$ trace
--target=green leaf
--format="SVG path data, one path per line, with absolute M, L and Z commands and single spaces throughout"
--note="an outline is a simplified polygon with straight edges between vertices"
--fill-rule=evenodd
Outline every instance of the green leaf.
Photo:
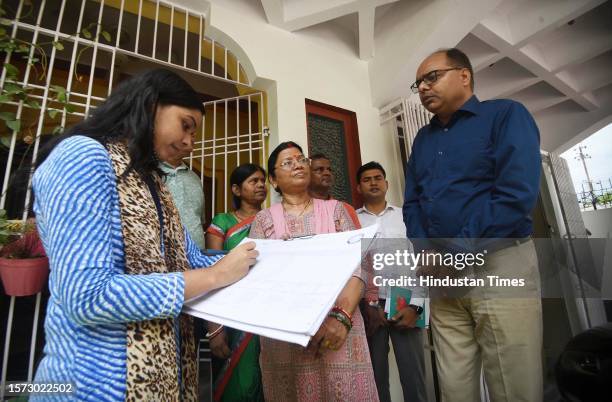
M 22 87 L 15 84 L 9 83 L 7 83 L 4 88 L 4 91 L 8 94 L 15 94 L 22 93 L 24 92 Z
M 102 31 L 101 33 L 104 38 L 107 42 L 111 42 L 112 40 L 111 34 L 110 33 L 106 31 Z
M 0 104 L 5 103 L 7 103 L 13 100 L 12 96 L 8 94 L 1 94 L 0 97 Z
M 6 121 L 12 121 L 16 119 L 16 117 L 14 113 L 8 112 L 0 112 L 0 119 Z
M 9 78 L 13 78 L 17 77 L 19 73 L 19 69 L 13 65 L 9 63 L 5 63 L 5 65 L 4 65 L 7 72 L 7 74 Z
M 10 41 L 11 42 L 0 42 L 0 49 L 7 51 L 12 51 L 16 48 L 16 44 L 14 42 Z
M 81 32 L 86 39 L 90 39 L 92 38 L 92 34 L 91 33 L 87 28 L 83 28 Z
M 6 26 L 10 26 L 12 25 L 12 21 L 8 20 L 2 20 L 1 19 L 0 24 Z
M 66 89 L 63 87 L 61 86 L 55 85 L 51 87 L 56 91 L 57 94 L 55 98 L 58 102 L 65 103 L 66 103 L 67 99 L 66 93 Z
M 7 32 L 6 29 L 2 28 L 0 28 L 0 37 L 2 37 L 6 36 Z
M 75 110 L 74 106 L 70 104 L 66 104 L 64 108 L 67 113 L 73 113 Z
M 21 120 L 13 120 L 11 121 L 6 121 L 6 125 L 11 129 L 14 131 L 15 131 L 19 132 L 21 127 Z
M 54 109 L 49 109 L 47 112 L 50 118 L 53 119 L 55 118 L 58 112 L 58 110 Z
M 29 106 L 36 109 L 40 109 L 41 106 L 39 102 L 33 99 L 29 99 L 25 101 Z
M 60 51 L 64 50 L 64 46 L 61 42 L 57 41 L 55 41 L 54 40 L 53 45 L 56 49 Z
M 53 135 L 61 134 L 63 132 L 64 128 L 61 126 L 57 126 L 53 129 L 52 134 Z

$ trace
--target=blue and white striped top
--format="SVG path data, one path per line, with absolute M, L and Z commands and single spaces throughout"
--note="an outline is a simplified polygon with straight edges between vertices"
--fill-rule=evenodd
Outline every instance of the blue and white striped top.
M 138 275 L 126 275 L 116 177 L 108 152 L 99 142 L 83 136 L 75 136 L 62 141 L 36 171 L 33 178 L 34 204 L 38 227 L 51 267 L 49 282 L 50 296 L 45 324 L 46 343 L 43 357 L 36 374 L 36 382 L 73 383 L 76 391 L 71 395 L 54 396 L 53 399 L 104 401 L 124 400 L 126 389 L 126 322 L 175 317 L 180 313 L 184 300 L 184 281 L 182 273 Z M 186 249 L 191 267 L 208 267 L 219 258 L 204 256 L 185 231 L 187 241 Z M 50 399 L 48 395 L 40 394 L 32 400 Z

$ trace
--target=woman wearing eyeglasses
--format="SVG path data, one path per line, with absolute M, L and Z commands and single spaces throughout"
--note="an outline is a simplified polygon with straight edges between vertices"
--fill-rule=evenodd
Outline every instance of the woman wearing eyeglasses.
M 262 379 L 266 401 L 346 401 L 351 400 L 378 401 L 378 397 L 362 318 L 357 306 L 362 294 L 366 280 L 358 268 L 339 295 L 334 306 L 306 349 L 301 346 L 260 336 Z M 336 200 L 321 200 L 312 198 L 308 192 L 310 181 L 310 160 L 304 156 L 301 147 L 292 141 L 282 143 L 273 150 L 268 161 L 268 172 L 270 183 L 282 197 L 282 202 L 258 213 L 251 229 L 250 238 L 288 239 L 308 235 L 339 232 L 356 229 L 348 210 L 350 206 Z

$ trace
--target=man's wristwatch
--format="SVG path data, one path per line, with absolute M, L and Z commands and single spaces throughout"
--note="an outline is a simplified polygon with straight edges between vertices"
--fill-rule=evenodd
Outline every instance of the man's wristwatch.
M 406 306 L 412 308 L 417 314 L 418 315 L 422 314 L 424 310 L 423 307 L 414 305 L 409 304 L 411 305 Z

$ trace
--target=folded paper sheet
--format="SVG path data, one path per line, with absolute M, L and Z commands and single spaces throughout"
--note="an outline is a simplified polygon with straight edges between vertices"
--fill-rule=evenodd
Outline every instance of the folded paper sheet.
M 373 239 L 379 226 L 374 225 L 360 230 L 300 238 L 288 241 L 277 240 L 245 239 L 245 241 L 255 241 L 260 254 L 257 261 L 247 276 L 232 285 L 189 301 L 184 305 L 184 312 L 219 324 L 268 337 L 299 344 L 305 346 L 318 329 L 334 304 L 337 297 L 360 263 L 362 254 L 362 239 Z

